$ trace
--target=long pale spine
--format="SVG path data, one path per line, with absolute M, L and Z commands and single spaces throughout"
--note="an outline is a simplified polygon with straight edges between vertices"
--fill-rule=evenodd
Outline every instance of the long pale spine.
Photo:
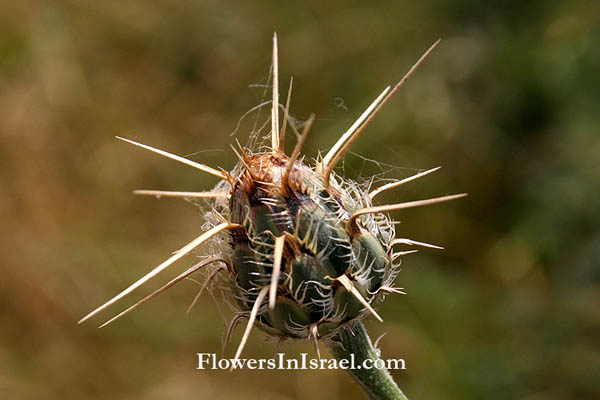
M 366 360 L 370 360 L 371 365 L 375 365 L 375 361 L 380 359 L 375 348 L 370 339 L 362 322 L 358 321 L 350 325 L 347 329 L 343 329 L 331 340 L 326 341 L 327 346 L 334 357 L 340 361 L 346 359 L 349 366 L 354 354 L 354 366 L 362 365 Z M 349 374 L 371 400 L 408 400 L 393 379 L 387 369 L 367 368 L 346 369 Z

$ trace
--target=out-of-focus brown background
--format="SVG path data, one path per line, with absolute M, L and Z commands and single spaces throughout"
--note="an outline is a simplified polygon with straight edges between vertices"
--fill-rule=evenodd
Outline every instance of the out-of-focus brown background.
M 200 233 L 203 217 L 195 206 L 180 200 L 134 197 L 132 189 L 206 190 L 216 179 L 113 139 L 115 135 L 130 137 L 213 166 L 232 168 L 231 134 L 243 113 L 260 103 L 269 72 L 272 32 L 279 32 L 282 98 L 290 75 L 295 79 L 291 113 L 303 120 L 313 111 L 318 117 L 304 151 L 311 157 L 328 148 L 387 84 L 394 83 L 438 36 L 444 41 L 352 148 L 341 171 L 349 178 L 365 177 L 382 169 L 357 155 L 382 162 L 388 177 L 406 177 L 418 170 L 443 165 L 442 171 L 380 197 L 381 204 L 469 191 L 470 197 L 451 203 L 395 213 L 399 236 L 441 244 L 446 251 L 423 251 L 405 259 L 398 283 L 409 295 L 390 297 L 378 308 L 386 323 L 367 323 L 373 338 L 387 332 L 380 342 L 384 358 L 405 358 L 408 369 L 393 374 L 411 399 L 596 399 L 600 397 L 600 112 L 600 6 L 593 2 L 491 2 L 426 0 L 366 2 L 74 1 L 28 1 L 0 3 L 0 232 L 1 236 L 0 323 L 0 392 L 5 399 L 41 399 L 361 399 L 362 395 L 342 371 L 196 371 L 196 352 L 219 352 L 226 324 L 210 294 L 206 294 L 189 317 L 184 314 L 199 285 L 187 280 L 108 328 L 95 329 L 101 322 L 195 261 L 191 255 L 154 283 L 80 327 L 75 322 Z M 275 349 L 258 329 L 253 332 L 244 356 L 271 357 Z M 291 358 L 304 351 L 314 356 L 312 343 L 284 344 Z M 245 144 L 254 119 L 249 117 L 236 135 Z M 232 355 L 241 333 L 239 329 L 227 354 Z

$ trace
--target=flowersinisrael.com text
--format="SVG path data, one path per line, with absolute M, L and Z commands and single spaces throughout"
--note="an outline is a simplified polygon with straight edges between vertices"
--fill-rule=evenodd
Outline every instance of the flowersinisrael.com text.
M 228 370 L 232 369 L 285 370 L 348 369 L 373 369 L 406 370 L 405 359 L 389 359 L 385 360 L 379 359 L 375 360 L 367 359 L 360 363 L 355 360 L 354 354 L 351 354 L 351 359 L 336 360 L 338 359 L 321 359 L 309 358 L 307 353 L 300 353 L 300 358 L 286 358 L 285 353 L 277 353 L 274 358 L 248 359 L 235 359 L 217 358 L 216 353 L 197 353 L 197 369 Z

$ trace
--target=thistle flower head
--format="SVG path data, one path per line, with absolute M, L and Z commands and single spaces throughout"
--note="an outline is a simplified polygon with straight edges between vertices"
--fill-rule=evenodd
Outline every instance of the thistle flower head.
M 254 324 L 270 335 L 281 338 L 327 339 L 337 335 L 341 327 L 371 315 L 381 320 L 373 306 L 387 294 L 402 291 L 392 286 L 399 270 L 400 256 L 414 251 L 393 252 L 395 245 L 438 247 L 409 239 L 395 238 L 394 222 L 386 215 L 390 211 L 447 201 L 463 195 L 456 195 L 383 206 L 372 206 L 373 199 L 380 193 L 432 172 L 437 168 L 368 191 L 356 183 L 335 174 L 334 168 L 343 155 L 381 109 L 434 47 L 435 43 L 396 86 L 385 89 L 324 156 L 311 165 L 300 159 L 301 148 L 314 119 L 314 115 L 307 121 L 292 154 L 286 155 L 283 150 L 283 139 L 289 115 L 289 92 L 281 129 L 279 125 L 279 102 L 276 36 L 273 51 L 273 93 L 271 113 L 271 147 L 255 153 L 250 149 L 235 150 L 240 162 L 228 173 L 155 148 L 126 139 L 130 143 L 172 159 L 219 178 L 221 182 L 210 192 L 193 192 L 135 191 L 139 194 L 146 194 L 209 199 L 212 203 L 207 230 L 118 295 L 83 318 L 82 322 L 125 296 L 202 244 L 214 242 L 214 254 L 181 274 L 153 293 L 104 324 L 108 324 L 185 278 L 212 263 L 220 265 L 216 271 L 225 270 L 238 310 L 235 322 L 242 318 L 248 318 L 246 330 L 236 354 L 238 358 Z
M 298 338 L 309 338 L 316 328 L 319 337 L 329 336 L 344 322 L 363 317 L 374 311 L 370 305 L 392 281 L 396 270 L 389 253 L 389 245 L 393 237 L 389 230 L 374 222 L 373 215 L 366 216 L 368 224 L 358 220 L 352 225 L 347 224 L 349 218 L 355 211 L 368 206 L 365 196 L 359 198 L 356 184 L 333 178 L 326 187 L 322 174 L 298 161 L 291 160 L 280 151 L 250 155 L 244 153 L 240 168 L 235 175 L 229 203 L 229 220 L 241 227 L 231 230 L 232 261 L 231 286 L 240 309 L 248 312 L 258 306 L 257 325 L 273 335 Z M 269 288 L 269 302 L 257 305 L 257 301 L 263 288 Z

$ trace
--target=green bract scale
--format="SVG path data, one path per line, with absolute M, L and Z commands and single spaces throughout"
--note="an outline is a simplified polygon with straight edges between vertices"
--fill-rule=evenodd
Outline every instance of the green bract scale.
M 189 192 L 138 190 L 135 194 L 206 199 L 210 207 L 205 231 L 116 296 L 84 317 L 81 323 L 124 297 L 200 246 L 209 254 L 160 288 L 100 326 L 107 325 L 184 279 L 210 266 L 205 284 L 192 303 L 191 308 L 208 283 L 221 271 L 226 272 L 236 306 L 236 314 L 226 335 L 225 343 L 240 320 L 247 319 L 247 325 L 235 355 L 238 360 L 254 325 L 280 340 L 312 338 L 320 358 L 318 341 L 322 339 L 337 360 L 371 361 L 370 365 L 379 360 L 378 352 L 372 344 L 360 320 L 370 315 L 382 321 L 373 306 L 388 293 L 404 293 L 392 285 L 399 270 L 399 257 L 417 250 L 393 251 L 396 245 L 440 247 L 404 238 L 395 238 L 394 222 L 386 214 L 392 211 L 442 202 L 465 196 L 461 194 L 388 205 L 373 205 L 375 196 L 435 171 L 440 167 L 424 171 L 404 179 L 386 183 L 374 188 L 362 186 L 335 174 L 334 168 L 376 115 L 440 41 L 433 45 L 395 86 L 388 86 L 341 136 L 327 153 L 310 166 L 298 157 L 314 119 L 314 114 L 307 120 L 291 154 L 286 156 L 283 144 L 288 123 L 292 81 L 289 87 L 282 125 L 280 130 L 277 43 L 275 35 L 273 41 L 272 88 L 270 145 L 260 152 L 242 148 L 234 150 L 240 161 L 229 173 L 128 139 L 120 139 L 219 178 L 219 182 L 211 192 Z M 385 368 L 348 370 L 370 399 L 406 399 Z M 251 141 L 260 133 L 254 132 Z

